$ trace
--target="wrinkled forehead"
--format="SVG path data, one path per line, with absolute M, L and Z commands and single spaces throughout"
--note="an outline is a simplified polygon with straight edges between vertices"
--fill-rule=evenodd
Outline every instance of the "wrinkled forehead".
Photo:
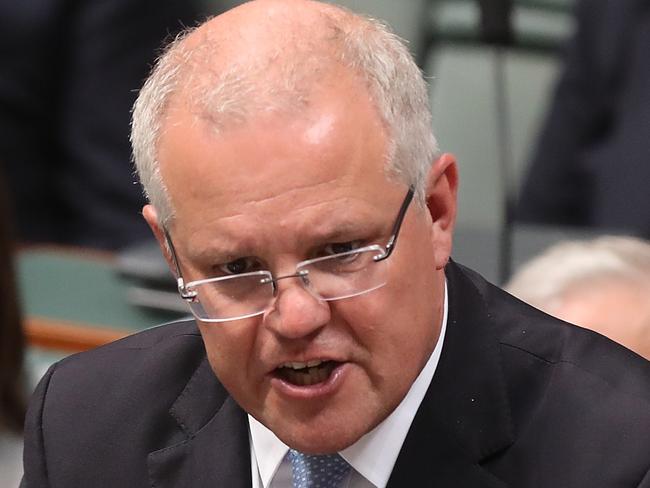
M 159 151 L 160 169 L 174 207 L 177 220 L 205 208 L 218 209 L 222 215 L 234 214 L 255 207 L 256 212 L 263 207 L 260 202 L 284 202 L 289 207 L 295 200 L 307 206 L 324 198 L 340 198 L 353 192 L 365 199 L 387 181 L 386 168 L 390 146 L 383 123 L 362 81 L 347 70 L 340 68 L 332 71 L 319 83 L 311 86 L 300 106 L 276 108 L 269 106 L 246 113 L 241 120 L 231 120 L 224 127 L 180 105 L 169 111 L 160 140 Z M 269 211 L 279 208 L 269 205 Z

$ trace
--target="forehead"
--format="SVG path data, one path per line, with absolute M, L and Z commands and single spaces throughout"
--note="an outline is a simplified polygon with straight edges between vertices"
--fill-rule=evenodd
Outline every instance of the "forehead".
M 225 130 L 217 131 L 207 122 L 178 103 L 171 109 L 165 122 L 159 146 L 159 157 L 161 172 L 175 210 L 175 225 L 180 225 L 190 232 L 200 216 L 202 221 L 249 213 L 259 216 L 267 211 L 270 215 L 299 206 L 308 207 L 327 201 L 343 200 L 353 195 L 358 199 L 370 201 L 394 185 L 386 179 L 385 165 L 389 150 L 387 132 L 363 82 L 341 69 L 312 89 L 303 109 L 284 111 L 261 111 Z

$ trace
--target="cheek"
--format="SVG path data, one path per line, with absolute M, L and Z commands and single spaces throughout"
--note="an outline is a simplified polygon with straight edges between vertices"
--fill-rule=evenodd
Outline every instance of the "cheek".
M 397 381 L 405 380 L 411 381 L 417 376 L 432 352 L 439 336 L 444 294 L 444 274 L 440 271 L 435 270 L 431 261 L 426 259 L 416 259 L 417 263 L 409 273 L 395 273 L 389 283 L 380 291 L 373 317 L 375 325 L 373 333 L 374 349 L 373 355 L 383 361 L 379 366 L 386 374 L 392 376 Z
M 359 367 L 354 396 L 348 403 L 360 402 L 359 412 L 365 412 L 366 418 L 383 418 L 399 404 L 420 372 L 433 348 L 432 342 L 435 326 L 430 321 L 426 331 L 413 322 L 411 314 L 401 309 L 401 302 L 390 292 L 385 295 L 378 290 L 372 300 L 368 299 L 360 301 L 355 307 L 351 300 L 346 305 L 350 305 L 349 309 L 340 312 L 358 347 L 356 359 Z
M 363 296 L 332 303 L 334 316 L 338 316 L 341 322 L 363 352 L 369 374 L 385 379 L 389 376 L 412 375 L 419 370 L 435 345 L 438 327 L 435 319 L 437 312 L 432 298 L 434 291 L 429 287 L 424 292 L 420 284 L 390 282 L 382 288 Z M 423 298 L 426 294 L 429 298 L 423 304 Z

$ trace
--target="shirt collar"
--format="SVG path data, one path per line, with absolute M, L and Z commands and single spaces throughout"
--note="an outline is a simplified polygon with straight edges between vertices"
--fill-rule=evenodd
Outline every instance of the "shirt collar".
M 439 337 L 432 353 L 427 362 L 402 401 L 386 419 L 352 445 L 340 452 L 341 456 L 361 475 L 376 486 L 381 487 L 386 485 L 412 422 L 433 377 L 441 355 L 447 323 L 448 306 L 447 285 L 445 281 L 443 313 Z M 255 456 L 263 487 L 269 486 L 289 448 L 267 428 L 250 415 L 248 415 L 252 450 Z

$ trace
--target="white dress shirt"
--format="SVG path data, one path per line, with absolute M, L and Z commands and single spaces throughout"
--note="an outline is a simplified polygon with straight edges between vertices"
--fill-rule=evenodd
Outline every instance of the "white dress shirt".
M 353 467 L 341 487 L 348 488 L 385 488 L 411 424 L 433 377 L 442 351 L 447 322 L 447 287 L 445 282 L 443 314 L 439 337 L 435 347 L 426 364 L 397 408 L 382 422 L 352 445 L 338 453 Z M 292 488 L 291 464 L 285 457 L 289 448 L 267 428 L 249 415 L 249 429 L 251 452 L 252 488 Z

